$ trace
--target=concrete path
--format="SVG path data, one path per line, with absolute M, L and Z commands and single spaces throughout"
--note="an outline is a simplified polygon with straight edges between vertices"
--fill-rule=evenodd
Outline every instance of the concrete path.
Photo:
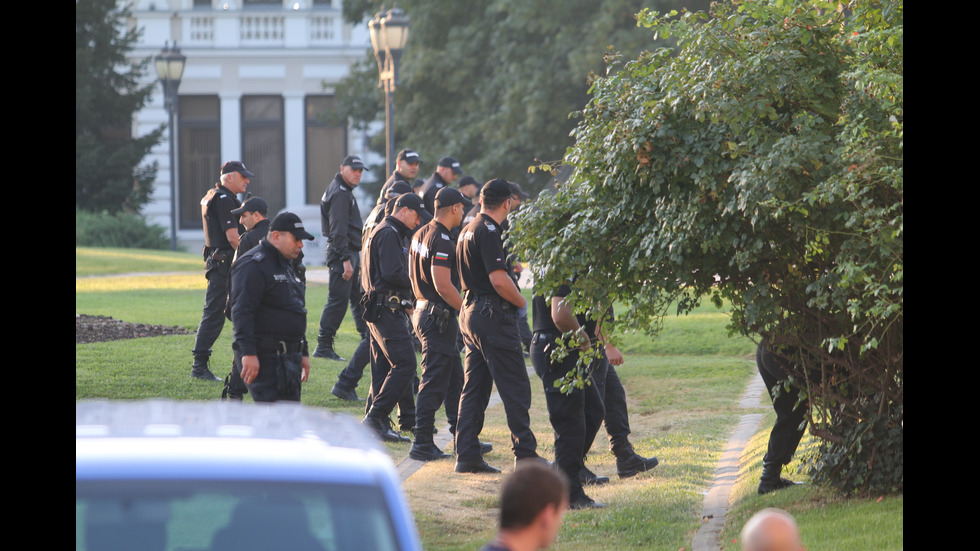
M 719 551 L 721 547 L 719 537 L 725 522 L 731 490 L 737 478 L 739 469 L 739 460 L 749 439 L 756 433 L 763 414 L 759 413 L 744 414 L 728 441 L 716 470 L 713 483 L 705 497 L 702 515 L 702 524 L 695 536 L 692 545 L 693 551 Z M 739 407 L 749 409 L 759 409 L 762 394 L 767 391 L 760 375 L 756 372 L 755 376 L 747 387 L 740 400 Z

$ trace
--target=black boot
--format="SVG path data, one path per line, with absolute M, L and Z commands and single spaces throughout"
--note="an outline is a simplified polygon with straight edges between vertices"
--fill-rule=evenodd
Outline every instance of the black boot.
M 596 502 L 582 491 L 577 495 L 570 497 L 569 504 L 569 508 L 573 510 L 578 510 L 596 508 L 605 508 L 604 504 Z
M 372 429 L 382 440 L 390 442 L 406 442 L 411 441 L 407 438 L 403 437 L 392 429 L 390 419 L 383 419 L 369 412 L 368 415 L 363 419 L 362 424 Z
M 660 461 L 655 457 L 645 458 L 636 454 L 632 445 L 628 442 L 612 451 L 616 456 L 617 473 L 620 478 L 629 478 L 641 472 L 649 471 L 658 465 Z
M 222 382 L 222 379 L 213 374 L 210 370 L 208 365 L 209 359 L 205 357 L 195 357 L 192 367 L 191 377 L 207 381 Z
M 333 339 L 329 341 L 320 341 L 313 353 L 314 357 L 339 361 L 348 361 L 344 358 L 339 356 L 333 349 Z
M 758 494 L 762 495 L 796 485 L 796 483 L 787 479 L 781 477 L 782 464 L 771 462 L 764 462 L 763 470 L 758 488 Z
M 431 431 L 422 429 L 423 430 L 416 430 L 416 436 L 410 451 L 409 456 L 413 459 L 421 461 L 427 461 L 450 458 L 452 456 L 445 453 L 434 444 Z
M 609 478 L 605 476 L 599 476 L 594 473 L 583 465 L 579 472 L 579 480 L 582 485 L 601 485 L 609 482 Z
M 331 393 L 335 396 L 345 401 L 364 402 L 365 400 L 358 397 L 354 389 L 350 389 L 342 388 L 339 383 L 333 386 Z

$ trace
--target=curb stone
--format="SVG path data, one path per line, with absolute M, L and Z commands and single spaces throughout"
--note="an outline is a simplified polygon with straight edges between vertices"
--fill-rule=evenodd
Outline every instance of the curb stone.
M 721 547 L 719 537 L 725 522 L 731 490 L 738 476 L 739 460 L 749 439 L 755 434 L 764 415 L 759 413 L 741 415 L 740 421 L 727 442 L 715 472 L 714 480 L 705 497 L 702 514 L 702 523 L 692 542 L 692 551 L 720 551 Z M 765 385 L 757 371 L 739 401 L 739 408 L 759 408 L 762 394 L 765 390 Z

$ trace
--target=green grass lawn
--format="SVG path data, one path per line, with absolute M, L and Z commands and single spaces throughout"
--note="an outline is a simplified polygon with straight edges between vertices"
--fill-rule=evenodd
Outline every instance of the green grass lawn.
M 655 455 L 662 461 L 655 471 L 622 481 L 615 477 L 615 463 L 601 430 L 587 463 L 595 473 L 612 476 L 614 481 L 589 493 L 610 506 L 598 511 L 571 512 L 567 517 L 555 549 L 688 549 L 700 523 L 701 506 L 721 451 L 740 415 L 750 412 L 772 412 L 765 397 L 756 411 L 738 409 L 738 400 L 754 371 L 754 346 L 748 339 L 727 337 L 725 313 L 707 305 L 689 316 L 667 319 L 660 338 L 628 333 L 617 338 L 627 362 L 617 370 L 628 393 L 633 444 L 642 455 Z M 76 278 L 76 313 L 105 315 L 126 321 L 195 328 L 199 322 L 206 284 L 199 254 L 115 249 L 76 249 L 76 276 L 159 272 L 155 275 Z M 738 531 L 752 513 L 769 505 L 787 509 L 797 517 L 809 551 L 845 549 L 893 550 L 903 548 L 903 496 L 845 500 L 826 490 L 808 485 L 764 496 L 754 494 L 772 418 L 771 413 L 746 452 L 735 489 L 728 525 L 721 536 L 727 550 L 738 549 Z M 211 400 L 219 398 L 221 385 L 189 378 L 194 334 L 76 345 L 76 398 L 131 399 L 158 397 L 191 400 Z M 426 550 L 477 549 L 493 535 L 494 508 L 500 477 L 455 475 L 451 461 L 431 462 L 404 482 L 404 487 Z M 329 391 L 345 364 L 313 358 L 310 381 L 303 386 L 303 401 L 308 405 L 363 416 L 362 407 L 334 398 Z M 483 439 L 495 445 L 487 461 L 508 471 L 514 467 L 502 407 L 488 409 Z M 532 423 L 542 456 L 551 457 L 553 441 L 539 379 L 532 378 Z M 310 284 L 307 291 L 308 339 L 315 343 L 318 319 L 327 294 L 326 285 Z M 231 365 L 231 328 L 228 324 L 213 348 L 212 370 L 223 378 Z M 335 347 L 341 355 L 349 358 L 359 339 L 349 315 L 338 333 Z M 407 457 L 408 445 L 385 444 L 395 463 Z M 357 393 L 363 396 L 369 383 L 363 379 Z M 805 476 L 789 472 L 792 478 L 805 481 Z

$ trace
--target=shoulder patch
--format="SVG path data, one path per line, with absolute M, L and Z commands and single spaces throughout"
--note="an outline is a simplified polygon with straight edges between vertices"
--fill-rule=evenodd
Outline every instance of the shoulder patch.
M 445 240 L 450 240 L 451 242 L 451 237 L 448 235 L 444 233 L 441 233 L 441 238 Z
M 255 260 L 259 261 L 265 258 L 265 253 L 260 250 L 255 252 L 253 256 Z
M 485 224 L 489 231 L 494 232 L 496 231 L 496 227 L 494 224 L 489 223 Z

